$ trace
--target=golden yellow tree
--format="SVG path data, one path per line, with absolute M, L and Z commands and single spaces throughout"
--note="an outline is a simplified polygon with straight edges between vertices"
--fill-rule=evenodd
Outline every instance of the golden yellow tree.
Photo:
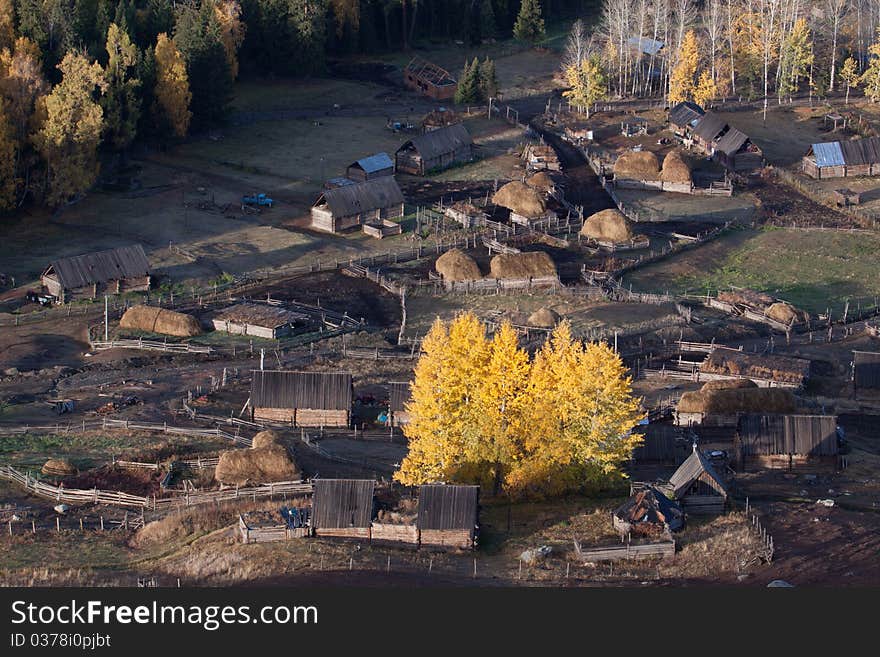
M 668 101 L 673 104 L 692 99 L 699 58 L 697 39 L 693 30 L 687 30 L 678 53 L 677 61 L 670 75 Z
M 571 105 L 579 111 L 584 112 L 589 118 L 589 107 L 598 101 L 606 98 L 607 80 L 599 58 L 594 56 L 582 60 L 580 64 L 572 64 L 566 70 L 566 79 L 571 88 L 563 92 L 563 96 L 569 99 Z
M 0 0 L 0 50 L 7 48 L 12 48 L 15 40 L 14 17 L 14 9 L 12 0 Z
M 156 84 L 155 91 L 157 107 L 161 115 L 167 122 L 171 132 L 178 137 L 186 136 L 192 114 L 189 109 L 192 96 L 185 63 L 181 54 L 173 42 L 165 33 L 159 33 L 155 50 L 156 72 Z
M 712 78 L 711 73 L 707 68 L 701 72 L 698 82 L 693 92 L 693 98 L 694 102 L 701 106 L 705 106 L 710 101 L 717 97 L 717 87 L 715 82 Z
M 867 67 L 859 80 L 864 86 L 865 95 L 870 99 L 872 103 L 880 100 L 880 26 L 878 26 L 876 38 L 875 42 L 870 46 L 868 50 L 871 56 Z
M 16 155 L 17 147 L 11 126 L 7 118 L 4 101 L 0 97 L 0 212 L 9 211 L 15 207 L 16 178 Z
M 858 86 L 861 77 L 858 71 L 856 60 L 852 57 L 848 57 L 844 62 L 840 71 L 840 77 L 843 81 L 846 89 L 845 100 L 845 104 L 848 104 L 850 89 L 856 88 Z
M 246 26 L 241 19 L 241 7 L 238 0 L 216 0 L 214 4 L 214 12 L 220 26 L 222 42 L 233 80 L 237 78 L 239 68 L 238 57 L 238 51 L 245 37 Z

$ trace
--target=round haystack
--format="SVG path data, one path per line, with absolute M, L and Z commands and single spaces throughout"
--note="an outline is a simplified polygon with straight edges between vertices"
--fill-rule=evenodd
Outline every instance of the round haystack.
M 264 430 L 257 433 L 252 440 L 252 449 L 261 449 L 281 444 L 281 436 L 273 430 Z
M 544 170 L 533 175 L 525 180 L 525 184 L 544 194 L 548 194 L 556 186 L 553 180 Z
M 660 178 L 663 182 L 688 184 L 692 183 L 692 178 L 690 166 L 679 148 L 671 151 L 665 156 L 662 167 Z
M 800 321 L 804 321 L 805 317 L 805 313 L 785 302 L 775 302 L 765 310 L 765 314 L 770 318 L 785 325 L 789 326 Z
M 561 319 L 560 315 L 551 309 L 544 307 L 536 311 L 530 315 L 527 321 L 528 325 L 541 328 L 554 328 Z
M 122 317 L 119 324 L 121 328 L 132 329 L 179 337 L 192 337 L 202 334 L 199 322 L 193 316 L 155 307 L 140 305 L 136 305 L 128 309 Z
M 678 403 L 677 410 L 682 413 L 695 413 L 725 415 L 733 415 L 737 413 L 759 413 L 780 414 L 793 413 L 797 411 L 796 399 L 789 389 L 775 387 L 771 388 L 746 388 L 706 389 L 684 393 Z
M 42 474 L 49 476 L 63 477 L 76 475 L 78 471 L 71 463 L 63 459 L 48 459 L 41 469 Z
M 555 264 L 548 254 L 542 251 L 534 251 L 515 254 L 500 254 L 493 257 L 490 262 L 490 269 L 489 278 L 500 279 L 517 279 L 554 277 L 558 275 Z
M 436 271 L 447 281 L 468 281 L 481 279 L 482 275 L 478 266 L 474 258 L 458 249 L 451 249 L 436 259 L 435 266 Z
M 756 383 L 749 379 L 734 379 L 732 380 L 725 380 L 709 381 L 702 386 L 701 391 L 707 391 L 731 389 L 749 389 L 758 387 Z
M 543 199 L 537 190 L 519 181 L 513 181 L 504 185 L 494 194 L 492 199 L 495 204 L 509 209 L 513 212 L 524 217 L 538 217 L 543 216 L 546 206 Z
M 589 238 L 602 241 L 621 242 L 629 242 L 633 237 L 632 225 L 628 218 L 617 209 L 605 209 L 590 216 L 585 222 L 579 234 Z
M 657 157 L 652 151 L 634 151 L 630 150 L 625 152 L 619 156 L 614 165 L 614 173 L 615 177 L 626 179 L 641 180 L 657 180 L 659 176 L 660 165 Z
M 225 451 L 220 454 L 219 461 L 215 471 L 215 478 L 220 482 L 227 485 L 244 485 L 296 480 L 300 478 L 298 468 L 285 447 L 277 441 L 281 439 L 274 431 L 264 431 L 256 435 L 251 448 Z

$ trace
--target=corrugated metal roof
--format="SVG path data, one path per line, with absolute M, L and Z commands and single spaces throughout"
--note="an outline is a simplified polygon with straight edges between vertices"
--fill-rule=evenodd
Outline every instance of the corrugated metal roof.
M 314 205 L 318 206 L 325 202 L 334 216 L 341 217 L 355 215 L 383 208 L 387 208 L 404 203 L 403 195 L 395 179 L 391 175 L 355 184 L 343 186 L 325 190 Z
M 397 152 L 404 150 L 411 146 L 420 154 L 423 159 L 433 159 L 441 155 L 451 153 L 465 146 L 472 145 L 473 141 L 471 136 L 463 124 L 459 123 L 437 129 L 415 137 L 401 145 Z
M 669 112 L 669 121 L 673 124 L 680 127 L 690 126 L 694 125 L 693 122 L 698 120 L 706 113 L 698 104 L 688 101 L 684 101 L 671 108 Z
M 825 143 L 818 143 L 812 144 L 811 149 L 818 167 L 844 166 L 845 163 L 842 151 L 840 147 L 840 142 L 829 142 Z
M 726 133 L 716 142 L 716 150 L 720 151 L 730 156 L 738 152 L 749 139 L 749 137 L 736 128 L 730 127 Z
M 352 400 L 352 378 L 349 372 L 302 372 L 275 370 L 253 370 L 250 398 L 252 407 L 259 408 L 310 409 L 321 410 L 347 410 L 351 408 Z
M 837 429 L 837 418 L 833 416 L 805 415 L 766 415 L 751 414 L 741 416 L 738 421 L 737 441 L 740 451 L 744 456 L 759 455 L 793 455 L 832 456 L 838 454 Z
M 424 485 L 419 487 L 418 520 L 418 528 L 423 529 L 445 530 L 450 529 L 474 529 L 478 519 L 478 486 L 448 485 Z
M 854 352 L 854 382 L 856 388 L 867 389 L 875 389 L 880 390 L 880 352 L 857 352 Z
M 848 165 L 860 165 L 880 163 L 880 138 L 874 137 L 860 139 L 838 142 L 842 153 L 844 162 Z
M 144 277 L 149 273 L 150 265 L 142 246 L 140 244 L 55 260 L 50 263 L 50 268 L 57 276 L 63 288 L 74 289 L 89 285 L 115 280 Z
M 394 167 L 394 163 L 391 157 L 386 152 L 381 152 L 358 160 L 350 165 L 350 167 L 359 167 L 366 173 L 372 173 Z
M 669 482 L 672 486 L 676 499 L 692 485 L 704 473 L 710 477 L 716 484 L 719 489 L 726 492 L 726 486 L 721 478 L 714 469 L 705 455 L 698 449 L 694 449 L 692 453 L 676 471 L 670 478 Z
M 694 132 L 705 141 L 710 142 L 715 140 L 715 139 L 727 125 L 726 121 L 718 114 L 709 111 L 705 113 L 701 119 L 694 125 Z
M 389 382 L 390 394 L 390 409 L 392 412 L 397 411 L 404 411 L 406 405 L 411 399 L 411 382 Z
M 312 523 L 313 527 L 326 529 L 359 528 L 370 527 L 373 515 L 374 503 L 373 497 L 375 482 L 371 480 L 341 479 L 318 479 L 314 482 Z
M 664 42 L 645 37 L 632 37 L 627 40 L 630 47 L 640 50 L 643 54 L 652 55 L 658 54 L 665 46 Z

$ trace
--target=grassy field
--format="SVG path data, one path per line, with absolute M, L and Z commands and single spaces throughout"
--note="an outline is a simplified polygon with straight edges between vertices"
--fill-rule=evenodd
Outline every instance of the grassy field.
M 701 248 L 639 270 L 625 278 L 637 290 L 666 290 L 676 293 L 705 293 L 708 289 L 714 292 L 732 285 L 768 292 L 812 312 L 824 312 L 828 307 L 840 308 L 846 299 L 872 298 L 880 293 L 880 279 L 877 275 L 877 251 L 880 246 L 880 235 L 867 233 L 852 233 L 769 228 L 759 231 L 740 231 Z

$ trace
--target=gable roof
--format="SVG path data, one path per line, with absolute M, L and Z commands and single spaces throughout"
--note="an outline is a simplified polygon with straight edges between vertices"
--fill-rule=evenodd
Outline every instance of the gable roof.
M 880 352 L 866 352 L 856 351 L 854 354 L 854 381 L 856 388 L 880 389 Z
M 726 487 L 723 480 L 714 469 L 708 459 L 695 445 L 693 452 L 682 464 L 669 479 L 675 497 L 677 498 L 691 486 L 701 475 L 705 474 L 715 481 L 719 490 L 726 492 Z
M 353 527 L 361 528 L 370 527 L 373 514 L 373 499 L 375 482 L 371 480 L 343 479 L 316 479 L 314 482 L 312 522 L 314 527 L 339 529 Z
M 719 115 L 710 111 L 705 113 L 699 121 L 694 125 L 694 132 L 705 141 L 709 142 L 714 141 L 717 136 L 722 132 L 727 125 L 726 121 Z
M 432 159 L 457 150 L 464 146 L 472 145 L 473 139 L 464 125 L 459 123 L 437 129 L 415 137 L 401 145 L 396 152 L 400 152 L 411 146 L 425 159 Z
M 318 206 L 325 202 L 334 216 L 349 216 L 404 203 L 403 195 L 395 179 L 391 175 L 359 183 L 341 186 L 325 190 L 314 205 Z
M 303 372 L 276 370 L 253 370 L 250 397 L 252 407 L 327 410 L 347 410 L 351 408 L 352 400 L 352 378 L 349 372 Z
M 730 127 L 726 133 L 717 140 L 716 146 L 716 150 L 720 151 L 730 156 L 738 152 L 749 139 L 749 137 L 735 127 Z
M 418 516 L 418 529 L 434 529 L 438 530 L 455 529 L 473 530 L 476 526 L 478 513 L 478 499 L 479 487 L 462 485 L 424 485 L 419 487 Z
M 840 147 L 840 142 L 827 142 L 825 143 L 818 143 L 812 144 L 810 151 L 814 156 L 817 166 L 822 167 L 845 166 L 844 156 Z
M 441 67 L 420 57 L 417 56 L 412 58 L 405 68 L 405 72 L 415 77 L 424 82 L 436 85 L 450 85 L 456 83 L 456 79 L 447 71 Z
M 362 158 L 351 164 L 348 168 L 356 167 L 360 168 L 366 173 L 373 173 L 394 167 L 394 163 L 391 157 L 386 152 L 381 152 L 370 156 Z
M 839 142 L 840 148 L 842 152 L 844 161 L 848 165 L 859 165 L 880 163 L 880 138 L 876 137 L 858 139 Z
M 669 121 L 675 125 L 682 127 L 690 125 L 691 126 L 703 116 L 706 112 L 698 105 L 690 101 L 683 101 L 670 109 L 669 114 Z
M 135 245 L 60 259 L 51 262 L 48 271 L 53 271 L 64 289 L 73 289 L 97 283 L 145 276 L 149 274 L 150 265 L 142 246 L 138 244 Z

